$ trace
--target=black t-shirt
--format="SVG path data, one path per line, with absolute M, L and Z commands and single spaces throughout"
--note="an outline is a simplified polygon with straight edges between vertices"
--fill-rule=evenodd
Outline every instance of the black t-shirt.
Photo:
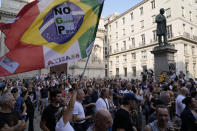
M 86 107 L 85 110 L 85 114 L 88 115 L 93 115 L 94 113 L 94 106 L 88 106 L 90 107 Z M 82 104 L 85 105 L 92 103 L 93 103 L 92 98 L 91 96 L 85 96 L 85 98 Z
M 4 127 L 5 124 L 8 124 L 8 126 L 12 127 L 16 125 L 18 122 L 18 120 L 22 120 L 22 118 L 18 112 L 14 111 L 10 112 L 12 113 L 4 113 L 0 112 L 0 130 L 3 126 Z
M 92 103 L 93 101 L 95 103 L 98 99 L 98 91 L 93 91 L 92 96 L 91 94 L 92 99 Z
M 131 117 L 128 111 L 125 110 L 120 108 L 116 113 L 115 115 L 114 122 L 112 129 L 114 131 L 116 131 L 118 128 L 123 129 L 126 131 L 133 131 L 133 124 L 131 118 Z
M 36 93 L 34 92 L 30 92 L 29 95 L 25 101 L 25 103 L 27 107 L 27 113 L 31 113 L 34 112 L 34 102 L 36 99 Z
M 119 106 L 119 100 L 117 96 L 118 96 L 118 93 L 114 91 L 113 96 L 113 102 L 115 106 Z
M 48 88 L 42 88 L 40 91 L 42 98 L 48 98 Z
M 45 108 L 42 115 L 41 120 L 46 122 L 46 124 L 47 128 L 51 131 L 55 131 L 56 122 L 58 110 L 60 107 L 59 105 L 59 107 L 55 107 L 51 104 Z

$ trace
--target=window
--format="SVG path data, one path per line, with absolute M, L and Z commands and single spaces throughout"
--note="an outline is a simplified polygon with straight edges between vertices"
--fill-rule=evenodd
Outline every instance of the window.
M 116 51 L 118 51 L 118 43 L 116 43 Z
M 132 67 L 133 78 L 134 77 L 136 77 L 136 67 Z
M 142 59 L 147 59 L 147 52 L 146 51 L 142 51 L 141 53 L 142 55 Z
M 193 27 L 190 27 L 191 34 L 193 37 Z
M 104 40 L 106 44 L 107 42 L 107 35 L 105 35 Z
M 197 3 L 197 0 L 195 0 L 195 3 Z
M 190 16 L 190 21 L 192 21 L 192 12 L 191 11 L 189 12 Z
M 144 73 L 147 69 L 147 66 L 145 64 L 144 66 L 142 66 L 143 71 Z
M 168 25 L 167 28 L 167 36 L 168 38 L 172 38 L 173 37 L 172 32 L 172 25 Z
M 185 66 L 186 74 L 190 73 L 189 72 L 189 63 L 187 62 L 186 61 Z
M 123 36 L 127 35 L 125 33 L 125 29 L 123 29 Z
M 116 28 L 118 28 L 118 22 L 116 20 L 115 25 L 116 23 Z
M 155 0 L 151 1 L 152 10 L 153 9 L 155 8 Z
M 131 32 L 134 32 L 134 25 L 131 25 Z
M 144 28 L 144 20 L 140 21 L 141 25 L 141 28 Z
M 104 54 L 107 55 L 108 54 L 108 50 L 107 47 L 104 47 Z
M 137 59 L 136 58 L 136 53 L 132 53 L 131 55 L 133 60 Z
M 116 62 L 118 65 L 119 61 L 119 56 L 116 56 Z
M 132 38 L 132 48 L 135 48 L 135 38 Z
M 131 20 L 135 19 L 134 18 L 133 13 L 134 12 L 130 13 Z
M 153 32 L 153 40 L 154 42 L 157 41 L 157 33 L 155 29 Z
M 143 15 L 143 7 L 141 7 L 140 10 L 140 15 Z
M 184 53 L 187 54 L 188 52 L 187 48 L 187 44 L 184 44 Z
M 157 15 L 153 15 L 152 18 L 152 22 L 154 25 L 155 21 L 155 16 Z
M 185 24 L 183 24 L 183 31 L 185 31 Z
M 108 75 L 108 67 L 109 66 L 105 65 L 105 77 L 109 76 Z
M 119 68 L 116 68 L 116 76 L 119 77 Z
M 124 67 L 124 76 L 127 77 L 127 69 L 128 68 Z
M 171 9 L 169 8 L 167 9 L 166 10 L 166 18 L 170 18 L 171 16 Z
M 141 37 L 142 41 L 142 45 L 146 44 L 145 43 L 145 34 L 142 34 Z
M 122 18 L 122 23 L 125 24 L 125 17 Z
M 109 25 L 109 31 L 111 31 L 111 25 Z
M 126 41 L 123 41 L 123 50 L 126 50 Z
M 108 77 L 108 69 L 105 69 L 105 77 Z
M 192 46 L 192 55 L 195 55 L 195 46 Z
M 182 15 L 184 18 L 185 14 L 184 11 L 184 7 L 180 7 L 182 8 Z
M 118 32 L 116 32 L 116 39 L 118 39 Z
M 194 77 L 196 74 L 196 63 L 193 63 L 193 67 Z
M 126 62 L 127 60 L 127 55 L 123 55 L 123 61 Z

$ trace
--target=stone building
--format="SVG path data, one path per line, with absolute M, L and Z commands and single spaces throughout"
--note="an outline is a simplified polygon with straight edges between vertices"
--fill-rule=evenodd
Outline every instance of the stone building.
M 197 77 L 197 0 L 143 0 L 143 1 L 121 14 L 115 17 L 112 14 L 112 18 L 106 19 L 105 24 L 107 31 L 108 44 L 109 52 L 108 58 L 109 68 L 109 76 L 112 77 L 118 76 L 124 78 L 141 78 L 140 74 L 143 70 L 148 69 L 154 69 L 154 56 L 150 53 L 157 44 L 156 28 L 155 17 L 159 12 L 160 8 L 164 8 L 167 21 L 167 31 L 168 41 L 174 46 L 177 51 L 175 55 L 176 68 L 176 72 L 183 71 L 187 76 L 192 78 Z

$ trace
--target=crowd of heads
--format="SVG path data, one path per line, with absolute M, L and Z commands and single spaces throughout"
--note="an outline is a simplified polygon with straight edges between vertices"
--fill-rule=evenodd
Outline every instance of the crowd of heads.
M 91 97 L 91 102 L 96 103 L 99 98 L 108 99 L 107 109 L 101 109 L 97 110 L 95 106 L 93 109 L 95 118 L 90 122 L 94 122 L 94 128 L 108 128 L 112 127 L 113 120 L 116 116 L 116 112 L 121 108 L 129 108 L 133 121 L 133 125 L 136 130 L 141 130 L 147 124 L 154 122 L 156 120 L 162 125 L 167 125 L 170 120 L 178 123 L 176 126 L 181 128 L 182 123 L 176 121 L 181 121 L 181 116 L 185 108 L 190 109 L 192 113 L 197 111 L 197 79 L 186 78 L 183 72 L 178 73 L 180 74 L 172 73 L 168 73 L 165 77 L 161 74 L 159 81 L 155 81 L 153 71 L 146 71 L 141 73 L 142 79 L 132 79 L 110 78 L 90 78 L 84 77 L 81 81 L 80 76 L 74 76 L 62 74 L 35 75 L 35 77 L 27 79 L 0 79 L 0 100 L 1 110 L 5 107 L 8 108 L 13 109 L 17 99 L 20 95 L 25 101 L 31 93 L 35 92 L 35 99 L 34 108 L 40 108 L 39 101 L 41 101 L 40 90 L 46 88 L 49 93 L 47 97 L 49 103 L 59 103 L 65 106 L 67 106 L 74 90 L 78 87 L 77 93 L 76 100 L 82 102 Z M 178 101 L 180 96 L 184 96 L 181 99 L 181 103 Z M 152 126 L 148 124 L 145 128 L 148 129 Z M 181 107 L 177 104 L 182 104 L 185 105 Z M 145 124 L 144 123 L 143 116 L 145 117 Z

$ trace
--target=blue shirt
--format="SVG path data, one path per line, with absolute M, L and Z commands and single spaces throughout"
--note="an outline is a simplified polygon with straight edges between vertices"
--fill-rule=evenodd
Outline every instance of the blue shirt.
M 16 100 L 16 102 L 14 106 L 14 111 L 17 111 L 18 113 L 22 113 L 23 111 L 22 107 L 24 103 L 24 99 L 22 97 L 18 97 Z

